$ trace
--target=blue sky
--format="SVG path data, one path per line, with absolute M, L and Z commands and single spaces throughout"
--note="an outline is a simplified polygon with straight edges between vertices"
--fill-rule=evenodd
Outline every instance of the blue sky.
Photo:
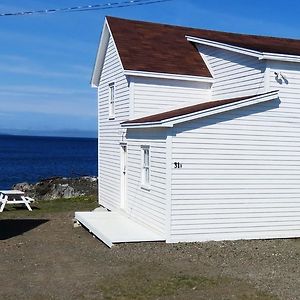
M 96 131 L 97 125 L 97 111 L 96 92 L 89 84 L 96 51 L 105 15 L 158 22 L 202 28 L 236 32 L 300 38 L 299 23 L 300 1 L 284 1 L 212 0 L 208 1 L 184 0 L 175 0 L 164 3 L 142 6 L 86 12 L 80 12 L 14 17 L 0 17 L 0 34 L 1 38 L 0 53 L 0 133 L 9 130 L 21 130 L 48 131 L 73 130 Z M 59 8 L 80 5 L 108 3 L 108 0 L 47 0 L 43 1 L 31 0 L 24 1 L 16 0 L 2 0 L 0 6 L 0 13 L 49 8 Z

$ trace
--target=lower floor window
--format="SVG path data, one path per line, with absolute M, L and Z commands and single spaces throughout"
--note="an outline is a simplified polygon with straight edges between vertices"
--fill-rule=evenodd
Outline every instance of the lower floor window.
M 142 173 L 141 182 L 142 186 L 147 187 L 149 187 L 150 183 L 150 146 L 148 145 L 144 145 L 140 148 L 142 148 Z

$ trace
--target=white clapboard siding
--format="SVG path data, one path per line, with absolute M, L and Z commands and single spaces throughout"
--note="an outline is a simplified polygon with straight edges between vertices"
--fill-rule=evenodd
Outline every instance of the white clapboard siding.
M 146 132 L 141 134 L 132 129 L 127 137 L 128 147 L 128 168 L 127 172 L 128 188 L 128 205 L 127 210 L 129 215 L 134 218 L 155 229 L 165 235 L 166 221 L 170 223 L 170 219 L 166 220 L 166 144 L 165 137 L 161 134 L 159 130 L 153 130 L 153 133 Z M 141 177 L 142 155 L 141 145 L 150 145 L 150 190 L 146 190 L 141 187 Z
M 271 90 L 279 89 L 280 100 L 275 100 L 265 105 L 261 104 L 206 118 L 180 124 L 174 128 L 174 135 L 172 143 L 172 160 L 183 164 L 181 169 L 172 169 L 171 242 L 237 239 L 295 237 L 300 235 L 300 123 L 299 119 L 300 109 L 300 68 L 297 64 L 281 63 L 269 63 L 270 73 L 270 81 L 268 85 Z M 282 72 L 288 82 L 276 80 L 274 72 Z
M 294 63 L 274 62 L 269 62 L 270 74 L 270 84 L 269 82 L 270 89 L 274 89 L 274 90 L 278 89 L 280 92 L 280 98 L 283 104 L 286 108 L 286 110 L 289 110 L 291 114 L 296 114 L 299 116 L 300 108 L 299 102 L 300 96 L 300 68 L 299 64 Z M 284 76 L 285 80 L 281 78 L 276 78 L 274 72 L 280 73 Z M 299 117 L 298 118 L 297 118 L 299 123 Z
M 121 139 L 120 126 L 120 122 L 129 119 L 129 92 L 128 83 L 123 73 L 123 69 L 118 57 L 118 55 L 112 38 L 110 38 L 108 45 L 98 91 L 98 103 L 99 125 L 99 137 L 98 141 L 99 145 L 98 149 L 99 153 L 99 163 L 98 167 L 99 175 L 99 202 L 106 207 L 110 209 L 119 208 L 120 204 L 120 147 L 119 143 Z M 108 86 L 111 82 L 115 82 L 115 120 L 109 120 L 108 103 Z
M 212 87 L 212 99 L 220 99 L 258 94 L 264 92 L 264 75 L 266 66 L 265 62 L 253 57 L 225 50 L 204 45 L 199 45 L 198 47 L 199 51 L 204 58 L 211 71 L 215 81 Z
M 176 80 L 145 78 L 136 78 L 131 79 L 134 83 L 134 97 L 133 114 L 135 118 L 151 114 L 158 113 L 172 109 L 185 106 L 191 104 L 206 102 L 211 99 L 211 83 L 192 82 Z

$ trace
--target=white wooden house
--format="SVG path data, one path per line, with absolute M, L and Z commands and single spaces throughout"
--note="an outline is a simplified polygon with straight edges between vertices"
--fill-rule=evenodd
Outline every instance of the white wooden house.
M 169 242 L 250 239 L 300 237 L 300 40 L 237 34 L 188 28 L 107 17 L 104 24 L 92 79 L 92 86 L 98 88 L 99 120 L 99 203 L 111 212 L 76 213 L 76 218 L 107 244 L 125 241 L 162 240 Z

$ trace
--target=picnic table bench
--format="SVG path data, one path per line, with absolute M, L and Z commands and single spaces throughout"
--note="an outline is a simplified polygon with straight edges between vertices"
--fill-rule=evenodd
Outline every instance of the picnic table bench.
M 24 204 L 30 212 L 32 210 L 30 206 L 30 202 L 32 202 L 35 200 L 27 196 L 25 196 L 25 193 L 21 191 L 17 190 L 0 190 L 0 204 L 1 204 L 0 208 L 0 212 L 3 212 L 4 209 L 6 204 Z

